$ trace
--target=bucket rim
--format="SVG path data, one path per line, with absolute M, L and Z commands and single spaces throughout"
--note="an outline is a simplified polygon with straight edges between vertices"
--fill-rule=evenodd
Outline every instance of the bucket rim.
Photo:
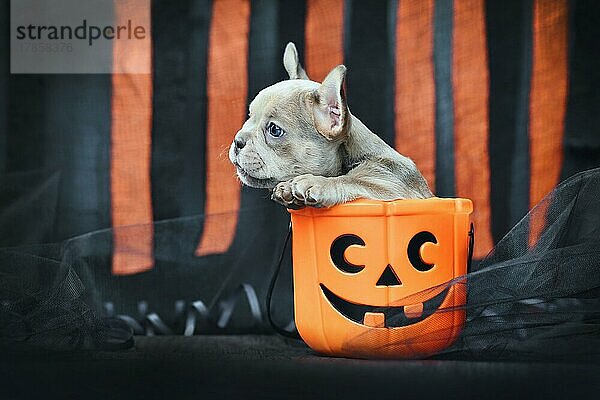
M 297 210 L 287 209 L 293 216 L 323 217 L 380 216 L 423 215 L 450 214 L 452 215 L 461 214 L 470 214 L 473 210 L 473 204 L 470 199 L 462 198 L 446 198 L 432 197 L 425 199 L 402 199 L 387 201 L 364 199 L 358 199 L 347 203 L 341 204 L 328 208 L 319 208 L 307 207 Z

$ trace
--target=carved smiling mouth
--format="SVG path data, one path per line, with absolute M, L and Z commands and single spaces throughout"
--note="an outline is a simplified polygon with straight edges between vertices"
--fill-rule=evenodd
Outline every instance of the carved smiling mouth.
M 402 327 L 414 324 L 427 318 L 437 311 L 449 292 L 449 286 L 440 293 L 432 298 L 422 303 L 406 306 L 394 306 L 380 307 L 356 304 L 347 301 L 339 297 L 332 292 L 324 285 L 320 284 L 321 290 L 333 308 L 338 312 L 347 318 L 359 324 L 374 327 L 384 327 L 389 328 Z

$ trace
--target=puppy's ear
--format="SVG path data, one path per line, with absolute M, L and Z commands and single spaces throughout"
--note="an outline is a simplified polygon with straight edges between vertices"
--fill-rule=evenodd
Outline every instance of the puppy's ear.
M 349 113 L 346 100 L 345 87 L 345 81 L 346 67 L 343 65 L 337 65 L 326 77 L 319 88 L 314 94 L 314 105 L 313 112 L 315 124 L 319 133 L 329 140 L 331 140 L 345 136 L 349 126 Z
M 297 50 L 293 42 L 289 42 L 286 46 L 283 59 L 283 63 L 285 68 L 288 73 L 290 79 L 309 79 L 307 75 L 304 70 L 300 64 Z

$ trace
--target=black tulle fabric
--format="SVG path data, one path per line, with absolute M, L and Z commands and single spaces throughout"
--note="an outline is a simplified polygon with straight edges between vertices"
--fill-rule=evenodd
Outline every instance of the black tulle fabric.
M 594 169 L 577 175 L 559 185 L 523 218 L 468 275 L 467 320 L 459 342 L 446 353 L 458 352 L 472 357 L 566 359 L 598 359 L 600 355 L 600 169 Z
M 55 244 L 10 245 L 0 249 L 0 342 L 62 350 L 77 348 L 115 350 L 131 346 L 133 334 L 152 334 L 259 333 L 272 332 L 266 318 L 264 302 L 270 279 L 282 249 L 287 225 L 285 221 L 275 226 L 267 208 L 240 210 L 240 224 L 246 215 L 260 216 L 253 232 L 269 232 L 268 238 L 259 234 L 252 235 L 225 255 L 194 257 L 193 250 L 203 218 L 199 216 L 156 222 L 154 228 L 156 266 L 153 271 L 126 277 L 115 277 L 110 274 L 113 230 L 96 231 Z M 483 260 L 475 261 L 468 276 L 457 278 L 456 282 L 467 285 L 466 322 L 456 343 L 436 356 L 442 358 L 587 360 L 600 358 L 600 168 L 578 174 L 559 185 L 520 221 Z M 289 248 L 273 296 L 274 322 L 293 331 Z M 32 201 L 44 202 L 44 193 L 51 197 L 53 177 L 49 176 Z M 9 207 L 0 213 L 0 222 L 16 218 Z M 119 228 L 135 232 L 136 226 Z M 51 219 L 48 215 L 41 223 Z

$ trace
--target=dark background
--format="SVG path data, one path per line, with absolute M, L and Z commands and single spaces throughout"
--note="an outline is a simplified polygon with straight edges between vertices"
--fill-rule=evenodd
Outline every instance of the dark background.
M 102 315 L 108 302 L 120 313 L 141 321 L 153 311 L 177 334 L 182 333 L 181 317 L 175 302 L 203 301 L 214 321 L 221 315 L 228 299 L 235 298 L 233 315 L 223 327 L 211 322 L 197 330 L 203 333 L 263 333 L 271 331 L 264 317 L 264 299 L 271 273 L 281 251 L 289 217 L 286 211 L 271 202 L 263 191 L 242 187 L 236 236 L 227 253 L 198 257 L 192 255 L 201 235 L 206 193 L 205 163 L 207 106 L 206 77 L 212 2 L 208 0 L 152 1 L 153 99 L 151 176 L 153 216 L 156 222 L 154 248 L 156 260 L 153 270 L 132 276 L 112 276 L 110 262 L 111 246 L 111 219 L 110 172 L 111 123 L 111 75 L 22 75 L 9 73 L 9 2 L 3 2 L 0 13 L 0 248 L 54 242 L 59 249 L 69 237 L 95 232 L 72 243 L 83 252 L 84 268 L 78 270 L 93 290 L 92 305 Z M 485 1 L 486 48 L 489 72 L 489 161 L 491 201 L 491 232 L 496 243 L 530 208 L 529 97 L 531 86 L 533 0 Z M 349 70 L 348 91 L 351 110 L 393 147 L 394 143 L 394 80 L 395 42 L 397 1 L 370 1 L 346 0 L 344 8 L 344 62 Z M 565 2 L 568 9 L 568 81 L 561 178 L 600 165 L 600 52 L 600 2 L 572 0 Z M 286 43 L 293 40 L 304 58 L 306 1 L 252 0 L 251 5 L 248 62 L 248 100 L 262 88 L 287 77 L 280 61 Z M 451 43 L 453 0 L 436 0 L 433 26 L 437 111 L 435 133 L 439 167 L 435 172 L 438 196 L 456 196 L 454 178 L 455 149 L 446 136 L 452 134 L 453 116 L 442 108 L 451 90 Z M 274 296 L 275 320 L 284 327 L 292 320 L 290 261 L 288 255 Z M 235 297 L 240 284 L 250 284 L 260 302 L 262 318 L 253 318 L 245 294 Z M 181 218 L 190 217 L 189 223 L 176 223 Z M 347 369 L 343 379 L 354 379 Z M 178 240 L 169 240 L 178 231 Z
M 3 38 L 0 42 L 0 163 L 0 244 L 7 246 L 53 242 L 112 226 L 110 186 L 111 75 L 22 75 L 9 73 L 9 5 L 6 1 L 0 11 Z M 206 75 L 212 4 L 209 0 L 152 1 L 153 90 L 151 188 L 153 218 L 158 221 L 203 214 L 206 204 L 205 157 L 207 108 Z M 489 152 L 491 229 L 494 241 L 498 241 L 529 209 L 529 97 L 531 88 L 533 1 L 486 1 L 485 6 L 486 41 L 489 73 Z M 286 211 L 269 201 L 265 192 L 244 187 L 241 193 L 240 216 L 233 244 L 225 254 L 194 258 L 180 280 L 176 273 L 187 268 L 158 260 L 153 270 L 136 277 L 112 277 L 106 264 L 92 272 L 109 281 L 101 286 L 118 288 L 116 301 L 129 310 L 143 299 L 166 311 L 176 299 L 214 298 L 224 272 L 236 275 L 222 290 L 233 290 L 240 282 L 252 283 L 262 299 L 268 275 L 280 249 L 288 217 Z M 390 144 L 394 146 L 394 59 L 403 56 L 394 53 L 397 1 L 347 1 L 344 5 L 344 62 L 349 67 L 348 89 L 351 111 Z M 597 49 L 600 9 L 598 2 L 577 0 L 560 3 L 568 7 L 568 80 L 561 177 L 600 165 L 600 121 L 598 117 L 600 60 Z M 248 100 L 264 87 L 287 77 L 280 61 L 286 43 L 293 40 L 304 58 L 306 1 L 251 0 L 248 45 Z M 437 159 L 436 192 L 443 197 L 456 195 L 453 166 L 456 157 L 453 141 L 443 138 L 452 135 L 451 62 L 452 1 L 436 0 L 432 27 L 437 109 L 436 132 Z M 174 276 L 175 287 L 164 286 L 160 299 L 152 299 L 155 290 L 154 283 L 164 281 L 165 275 Z M 166 253 L 180 251 L 161 247 L 161 225 L 155 226 L 155 253 Z M 203 229 L 191 230 L 186 247 L 195 247 Z M 219 272 L 202 279 L 197 272 L 216 264 Z M 261 212 L 243 212 L 258 207 Z M 248 254 L 249 241 L 254 251 Z M 235 132 L 222 133 L 233 137 Z

